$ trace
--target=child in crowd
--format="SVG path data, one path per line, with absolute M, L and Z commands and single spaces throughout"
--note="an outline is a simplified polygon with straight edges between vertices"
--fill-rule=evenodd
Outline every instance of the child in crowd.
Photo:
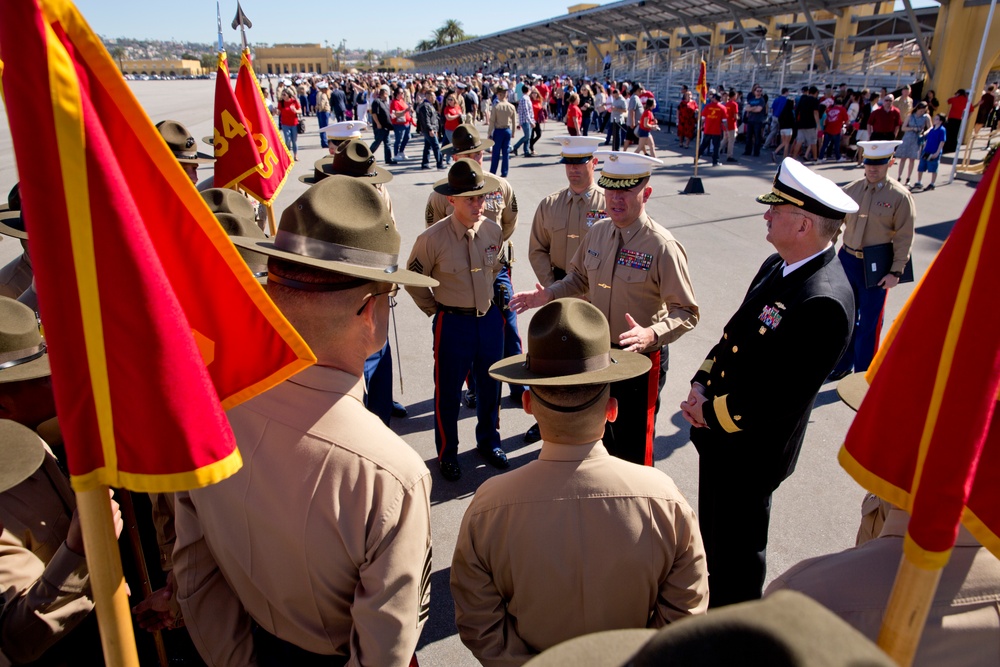
M 944 114 L 938 113 L 933 117 L 933 127 L 926 131 L 924 135 L 924 146 L 918 166 L 918 174 L 917 183 L 913 186 L 913 190 L 924 189 L 922 179 L 925 172 L 930 172 L 930 182 L 924 191 L 930 191 L 934 189 L 941 154 L 946 137 L 946 132 L 944 126 L 945 118 Z

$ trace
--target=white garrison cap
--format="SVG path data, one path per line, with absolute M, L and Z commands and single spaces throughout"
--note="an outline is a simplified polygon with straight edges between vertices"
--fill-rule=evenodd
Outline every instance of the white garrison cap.
M 559 135 L 552 138 L 561 145 L 561 163 L 568 164 L 575 164 L 584 163 L 590 160 L 593 156 L 596 149 L 602 142 L 602 137 Z
M 366 121 L 361 120 L 355 120 L 351 121 L 336 122 L 319 129 L 319 131 L 327 134 L 328 139 L 337 140 L 342 140 L 357 139 L 361 137 L 361 131 L 367 127 Z
M 891 159 L 896 148 L 903 143 L 901 141 L 892 140 L 888 141 L 859 141 L 857 144 L 863 148 L 864 162 L 866 164 L 878 165 L 885 164 Z
M 792 205 L 814 214 L 833 219 L 844 219 L 848 213 L 858 212 L 859 208 L 857 203 L 832 181 L 816 173 L 793 158 L 785 158 L 780 165 L 770 192 L 760 195 L 755 200 L 761 203 L 772 205 Z
M 597 150 L 593 154 L 604 159 L 601 176 L 598 183 L 602 187 L 606 189 L 619 190 L 629 189 L 635 186 L 643 179 L 651 175 L 653 168 L 664 163 L 660 160 L 641 154 L 622 151 Z

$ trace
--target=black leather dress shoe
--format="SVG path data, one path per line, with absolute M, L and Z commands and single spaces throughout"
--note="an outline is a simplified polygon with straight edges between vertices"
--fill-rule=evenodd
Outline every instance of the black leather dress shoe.
M 491 465 L 499 469 L 506 469 L 510 466 L 505 452 L 499 447 L 495 447 L 491 449 L 481 448 L 477 447 L 477 450 L 482 457 Z
M 461 469 L 458 463 L 446 461 L 442 461 L 440 464 L 440 471 L 445 480 L 454 482 L 461 478 Z
M 536 423 L 527 430 L 524 436 L 524 441 L 529 444 L 537 442 L 541 440 L 541 437 L 539 425 Z
M 407 408 L 397 401 L 392 401 L 392 409 L 391 413 L 392 417 L 401 418 L 407 417 L 408 413 Z

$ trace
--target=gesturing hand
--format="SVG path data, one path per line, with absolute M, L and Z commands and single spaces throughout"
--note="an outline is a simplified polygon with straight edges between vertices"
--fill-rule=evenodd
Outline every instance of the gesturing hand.
M 640 352 L 653 345 L 656 339 L 656 335 L 651 328 L 641 326 L 632 318 L 630 314 L 626 313 L 626 321 L 630 329 L 619 336 L 619 344 L 624 350 L 629 351 Z

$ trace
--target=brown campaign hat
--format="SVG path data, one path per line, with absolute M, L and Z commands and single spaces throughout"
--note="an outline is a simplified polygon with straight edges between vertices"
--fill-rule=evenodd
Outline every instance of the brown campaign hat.
M 850 374 L 842 379 L 838 382 L 836 388 L 838 395 L 844 403 L 854 410 L 858 410 L 869 389 L 869 384 L 866 377 L 866 372 L 863 371 Z
M 494 175 L 484 172 L 481 165 L 473 160 L 466 158 L 462 158 L 455 161 L 449 170 L 446 178 L 436 182 L 433 187 L 435 191 L 445 196 L 460 197 L 469 197 L 489 194 L 500 188 L 500 182 Z
M 399 267 L 400 236 L 381 193 L 372 185 L 362 179 L 333 174 L 308 189 L 283 211 L 277 233 L 272 240 L 247 237 L 232 237 L 233 244 L 273 257 L 329 271 L 374 281 L 414 286 L 434 287 L 439 283 L 430 277 Z
M 9 193 L 6 204 L 0 204 L 0 234 L 24 240 L 28 239 L 23 216 L 21 210 L 21 199 L 19 193 L 19 184 L 15 184 Z
M 477 129 L 471 124 L 466 124 L 462 123 L 452 133 L 452 143 L 442 147 L 442 151 L 450 150 L 454 156 L 458 156 L 483 151 L 492 147 L 495 143 L 490 139 L 482 140 Z
M 300 182 L 312 185 L 329 176 L 338 174 L 363 179 L 370 184 L 387 183 L 393 179 L 393 174 L 386 170 L 378 168 L 375 158 L 367 144 L 358 140 L 349 140 L 340 144 L 332 156 L 327 156 L 315 162 L 313 175 L 299 177 Z
M 0 494 L 16 486 L 30 477 L 43 463 L 46 453 L 44 442 L 37 434 L 29 428 L 11 420 L 0 420 L 0 476 Z
M 0 297 L 0 383 L 6 383 L 45 377 L 51 374 L 46 346 L 42 338 L 35 312 L 28 306 L 8 297 Z
M 228 188 L 211 188 L 200 192 L 201 196 L 229 237 L 244 237 L 262 239 L 268 238 L 256 223 L 255 214 L 252 204 L 245 195 Z M 251 271 L 262 284 L 266 283 L 267 271 L 267 258 L 264 254 L 237 246 L 237 250 Z
M 216 158 L 198 152 L 195 139 L 184 125 L 176 121 L 166 120 L 157 124 L 156 128 L 172 153 L 179 162 L 196 164 L 213 163 Z
M 650 358 L 638 353 L 611 349 L 609 325 L 603 313 L 589 302 L 574 298 L 554 300 L 539 309 L 529 324 L 527 340 L 527 353 L 506 358 L 494 364 L 489 370 L 491 376 L 503 382 L 533 386 L 565 386 L 603 384 L 628 379 L 645 373 L 651 366 Z
M 575 638 L 552 647 L 527 662 L 524 667 L 651 667 L 665 665 L 711 667 L 751 664 L 773 667 L 890 667 L 896 664 L 871 641 L 832 612 L 810 598 L 796 591 L 782 590 L 762 600 L 731 605 L 677 621 L 657 631 L 640 629 L 599 632 Z

